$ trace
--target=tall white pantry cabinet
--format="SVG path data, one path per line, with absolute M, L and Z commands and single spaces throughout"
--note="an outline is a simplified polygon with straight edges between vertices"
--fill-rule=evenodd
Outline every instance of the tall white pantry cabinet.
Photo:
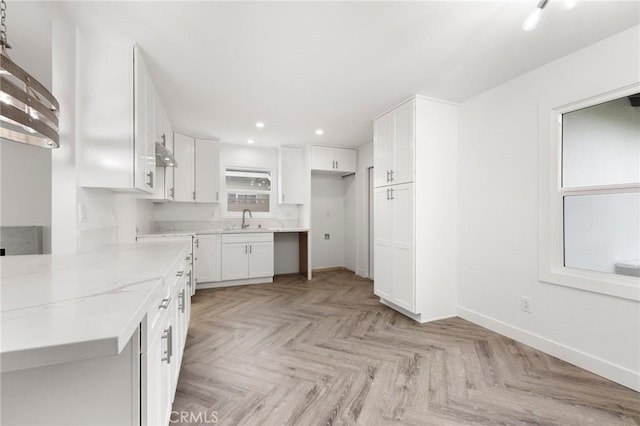
M 458 106 L 448 102 L 416 96 L 374 119 L 374 264 L 375 270 L 374 293 L 381 298 L 382 303 L 419 322 L 427 322 L 456 315 L 457 247 L 457 178 Z

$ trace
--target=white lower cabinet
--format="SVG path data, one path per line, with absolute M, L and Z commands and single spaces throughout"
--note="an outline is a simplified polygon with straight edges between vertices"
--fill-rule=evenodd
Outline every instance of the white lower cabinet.
M 243 233 L 241 234 L 223 234 L 221 241 L 221 277 L 222 281 L 249 279 L 268 277 L 272 279 L 274 272 L 274 264 L 273 233 Z
M 376 270 L 374 285 L 375 294 L 412 313 L 416 313 L 414 274 L 415 255 L 414 248 L 415 235 L 414 230 L 414 184 L 403 184 L 391 187 L 375 188 L 375 244 L 374 251 Z
M 217 282 L 221 280 L 220 253 L 220 234 L 197 234 L 195 242 L 195 283 Z
M 172 405 L 177 386 L 188 329 L 191 306 L 191 299 L 192 255 L 190 251 L 178 261 L 165 276 L 161 296 L 157 298 L 157 303 L 148 311 L 146 323 L 143 327 L 147 332 L 147 344 L 143 341 L 141 358 L 142 410 L 141 420 L 143 425 L 165 425 L 169 423 Z

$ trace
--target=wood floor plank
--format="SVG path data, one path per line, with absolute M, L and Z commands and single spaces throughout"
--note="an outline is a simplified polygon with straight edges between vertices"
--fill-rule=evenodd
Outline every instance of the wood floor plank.
M 494 425 L 640 425 L 640 394 L 531 348 L 459 318 L 453 318 L 420 325 L 381 304 L 373 294 L 371 282 L 345 270 L 332 270 L 314 274 L 312 282 L 294 274 L 276 278 L 272 284 L 201 290 L 193 298 L 192 316 L 183 363 L 173 408 L 175 419 L 182 412 L 215 414 L 219 425 L 267 426 L 276 425 Z

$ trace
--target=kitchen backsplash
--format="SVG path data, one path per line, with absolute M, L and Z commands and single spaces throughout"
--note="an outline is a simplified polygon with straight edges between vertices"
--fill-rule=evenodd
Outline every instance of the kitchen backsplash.
M 240 229 L 242 220 L 239 218 L 234 218 L 230 219 L 220 219 L 204 221 L 153 221 L 152 232 L 194 231 L 233 229 Z M 290 220 L 286 219 L 260 218 L 248 218 L 246 221 L 250 229 L 267 228 L 273 229 L 276 228 L 295 228 L 299 227 L 297 219 Z

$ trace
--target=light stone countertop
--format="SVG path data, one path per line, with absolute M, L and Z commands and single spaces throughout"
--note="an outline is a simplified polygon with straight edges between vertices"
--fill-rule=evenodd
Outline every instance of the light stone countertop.
M 254 227 L 256 228 L 238 229 L 204 229 L 184 231 L 174 230 L 176 231 L 162 231 L 154 232 L 138 235 L 138 237 L 178 237 L 199 235 L 222 234 L 249 233 L 283 233 L 308 232 L 309 228 L 260 228 Z
M 163 285 L 163 276 L 187 249 L 187 242 L 166 242 L 115 245 L 85 253 L 50 255 L 0 256 L 0 367 L 3 372 L 119 354 L 124 348 L 148 310 L 154 290 Z

